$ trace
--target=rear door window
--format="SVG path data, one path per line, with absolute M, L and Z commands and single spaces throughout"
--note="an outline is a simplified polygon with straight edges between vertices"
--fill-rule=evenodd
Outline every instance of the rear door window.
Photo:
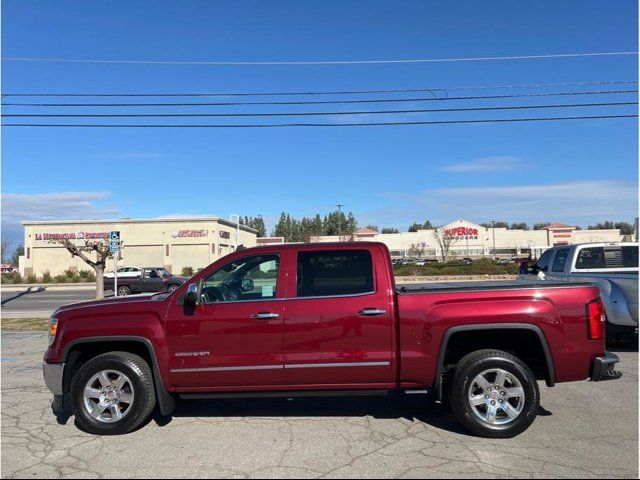
M 566 248 L 557 250 L 553 263 L 552 270 L 554 272 L 564 272 L 566 264 L 569 254 L 569 249 Z
M 297 297 L 315 297 L 348 295 L 374 293 L 373 268 L 371 253 L 366 250 L 340 250 L 338 251 L 302 251 L 298 253 L 297 270 Z
M 575 269 L 601 269 L 605 268 L 605 262 L 604 247 L 588 247 L 580 250 L 576 262 Z

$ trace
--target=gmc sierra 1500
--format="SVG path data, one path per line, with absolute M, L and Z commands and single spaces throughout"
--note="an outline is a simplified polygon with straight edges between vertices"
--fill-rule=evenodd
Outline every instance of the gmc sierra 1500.
M 44 357 L 45 382 L 54 395 L 54 410 L 62 407 L 64 395 L 68 393 L 79 426 L 96 434 L 125 434 L 146 422 L 157 403 L 162 414 L 172 413 L 175 398 L 202 398 L 430 392 L 441 401 L 449 402 L 458 419 L 472 432 L 486 437 L 511 437 L 525 430 L 534 421 L 539 407 L 538 379 L 551 386 L 561 382 L 617 379 L 621 375 L 612 369 L 619 358 L 605 351 L 605 312 L 597 287 L 586 284 L 565 284 L 501 282 L 470 283 L 466 285 L 413 285 L 396 289 L 388 250 L 383 244 L 361 242 L 332 244 L 293 244 L 245 249 L 222 258 L 173 292 L 88 302 L 61 307 L 51 317 L 50 346 Z

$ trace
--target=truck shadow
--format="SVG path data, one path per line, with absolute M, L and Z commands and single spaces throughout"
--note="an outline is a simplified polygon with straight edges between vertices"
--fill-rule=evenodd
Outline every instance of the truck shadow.
M 174 413 L 170 416 L 156 415 L 152 420 L 162 427 L 170 423 L 173 418 L 193 417 L 216 418 L 239 417 L 347 417 L 351 418 L 364 417 L 372 417 L 376 419 L 403 419 L 413 422 L 421 422 L 439 429 L 466 436 L 474 436 L 462 426 L 448 408 L 421 395 L 416 396 L 380 397 L 330 397 L 279 399 L 273 398 L 209 400 L 191 400 L 178 402 Z M 539 414 L 544 417 L 553 414 L 541 407 Z

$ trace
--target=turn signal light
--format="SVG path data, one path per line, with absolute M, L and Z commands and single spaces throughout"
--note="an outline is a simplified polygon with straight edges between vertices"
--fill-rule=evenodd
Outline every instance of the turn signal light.
M 589 339 L 596 340 L 604 339 L 606 334 L 606 314 L 604 305 L 601 299 L 597 299 L 590 302 L 587 306 L 588 317 Z
M 58 323 L 57 318 L 53 317 L 50 318 L 49 333 L 49 344 L 50 346 L 53 342 L 55 338 L 57 331 Z

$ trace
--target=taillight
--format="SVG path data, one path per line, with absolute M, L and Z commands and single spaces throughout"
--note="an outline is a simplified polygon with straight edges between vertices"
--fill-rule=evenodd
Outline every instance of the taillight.
M 601 299 L 595 299 L 587 305 L 588 322 L 589 334 L 589 338 L 595 340 L 604 339 L 606 334 L 606 314 L 604 305 Z

